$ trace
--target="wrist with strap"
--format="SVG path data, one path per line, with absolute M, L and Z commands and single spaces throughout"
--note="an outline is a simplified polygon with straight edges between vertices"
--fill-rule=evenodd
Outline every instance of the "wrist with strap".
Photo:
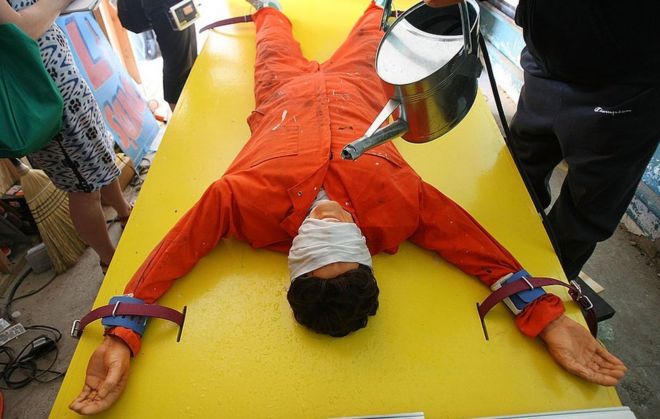
M 508 297 L 525 290 L 531 290 L 545 286 L 552 285 L 556 285 L 570 288 L 568 292 L 572 299 L 581 307 L 591 334 L 596 338 L 597 332 L 597 325 L 595 313 L 593 309 L 593 305 L 588 297 L 584 296 L 578 284 L 574 280 L 568 284 L 558 280 L 550 278 L 538 277 L 531 277 L 521 281 L 515 281 L 505 285 L 495 291 L 480 304 L 477 302 L 477 308 L 486 339 L 488 338 L 484 320 L 486 315 L 494 305 Z
M 122 340 L 129 348 L 133 357 L 137 356 L 141 348 L 141 337 L 135 332 L 133 330 L 122 327 L 113 327 L 106 329 L 104 335 L 109 336 L 113 336 L 117 338 Z
M 146 327 L 147 320 L 147 316 L 125 315 L 121 315 L 117 314 L 117 310 L 113 309 L 113 316 L 104 316 L 102 319 L 102 325 L 106 328 L 120 326 L 129 329 L 142 336 Z M 109 304 L 117 308 L 118 308 L 120 304 L 129 304 L 144 305 L 144 301 L 130 296 L 115 296 L 110 299 Z
M 520 314 L 530 303 L 546 294 L 542 288 L 534 288 L 528 283 L 527 283 L 529 287 L 523 290 L 504 298 L 502 300 L 513 313 L 515 315 Z M 531 278 L 531 276 L 526 270 L 521 270 L 517 272 L 506 276 L 491 285 L 491 290 L 495 291 L 509 284 L 511 284 L 517 281 L 527 281 L 527 278 Z
M 81 336 L 84 329 L 89 323 L 103 317 L 103 325 L 107 327 L 119 327 L 128 329 L 140 336 L 144 333 L 147 318 L 152 317 L 160 318 L 174 322 L 179 326 L 177 338 L 177 342 L 180 341 L 182 330 L 184 323 L 187 308 L 184 306 L 183 311 L 179 312 L 173 309 L 154 304 L 146 304 L 141 300 L 127 296 L 119 296 L 111 298 L 110 304 L 95 309 L 85 315 L 82 319 L 73 321 L 71 332 L 71 337 L 78 338 Z
M 547 293 L 535 300 L 530 304 L 526 306 L 522 313 L 515 317 L 515 323 L 519 330 L 522 334 L 531 338 L 535 338 L 551 323 L 565 313 L 565 309 L 564 304 L 558 296 L 551 293 Z

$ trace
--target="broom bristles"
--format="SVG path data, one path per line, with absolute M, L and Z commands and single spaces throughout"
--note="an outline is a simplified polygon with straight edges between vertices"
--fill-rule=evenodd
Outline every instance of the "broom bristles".
M 57 273 L 63 272 L 76 263 L 86 248 L 85 244 L 78 235 L 71 220 L 68 207 L 68 195 L 63 191 L 57 189 L 43 171 L 31 169 L 21 177 L 21 183 L 25 197 L 54 268 Z

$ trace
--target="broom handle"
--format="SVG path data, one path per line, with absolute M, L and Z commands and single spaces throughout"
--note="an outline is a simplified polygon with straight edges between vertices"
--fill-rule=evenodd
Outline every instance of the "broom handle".
M 14 166 L 18 171 L 21 176 L 25 175 L 29 172 L 30 168 L 17 158 L 9 158 L 9 159 Z

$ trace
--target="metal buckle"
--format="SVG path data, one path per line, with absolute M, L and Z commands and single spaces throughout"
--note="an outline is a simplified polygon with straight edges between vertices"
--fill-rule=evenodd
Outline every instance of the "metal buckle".
M 72 325 L 71 332 L 70 331 L 71 336 L 75 338 L 79 338 L 80 334 L 80 329 L 79 331 L 80 324 L 80 320 L 74 320 Z
M 578 301 L 579 303 L 583 308 L 583 309 L 587 311 L 592 309 L 593 308 L 593 304 L 588 297 L 583 295 Z M 587 304 L 584 304 L 581 302 L 586 301 Z
M 116 317 L 116 312 L 121 302 L 119 301 L 118 300 L 115 304 L 115 305 L 112 312 L 112 317 Z
M 574 297 L 575 302 L 579 304 L 585 311 L 591 310 L 593 308 L 593 304 L 589 298 L 585 295 L 583 295 L 580 285 L 574 280 L 570 281 L 570 283 L 576 290 L 570 290 L 569 293 L 570 295 L 571 293 L 576 294 Z
M 522 279 L 530 288 L 530 290 L 534 290 L 535 289 L 533 285 L 530 283 L 526 277 L 522 277 L 519 279 Z
M 571 280 L 570 283 L 577 291 L 578 296 L 582 296 L 582 291 L 580 285 L 575 280 Z

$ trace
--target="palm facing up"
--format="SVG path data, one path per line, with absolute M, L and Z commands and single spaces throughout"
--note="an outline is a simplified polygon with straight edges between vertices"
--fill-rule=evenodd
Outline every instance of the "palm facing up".
M 113 336 L 106 336 L 105 340 L 95 351 L 91 357 L 87 367 L 85 383 L 80 395 L 68 407 L 79 414 L 87 415 L 94 414 L 109 408 L 120 396 L 126 385 L 130 363 L 130 350 L 121 340 Z
M 550 354 L 556 362 L 569 372 L 593 383 L 609 386 L 616 385 L 626 373 L 627 369 L 621 360 L 611 354 L 582 326 L 564 315 L 563 315 L 545 327 L 539 336 L 545 343 Z

